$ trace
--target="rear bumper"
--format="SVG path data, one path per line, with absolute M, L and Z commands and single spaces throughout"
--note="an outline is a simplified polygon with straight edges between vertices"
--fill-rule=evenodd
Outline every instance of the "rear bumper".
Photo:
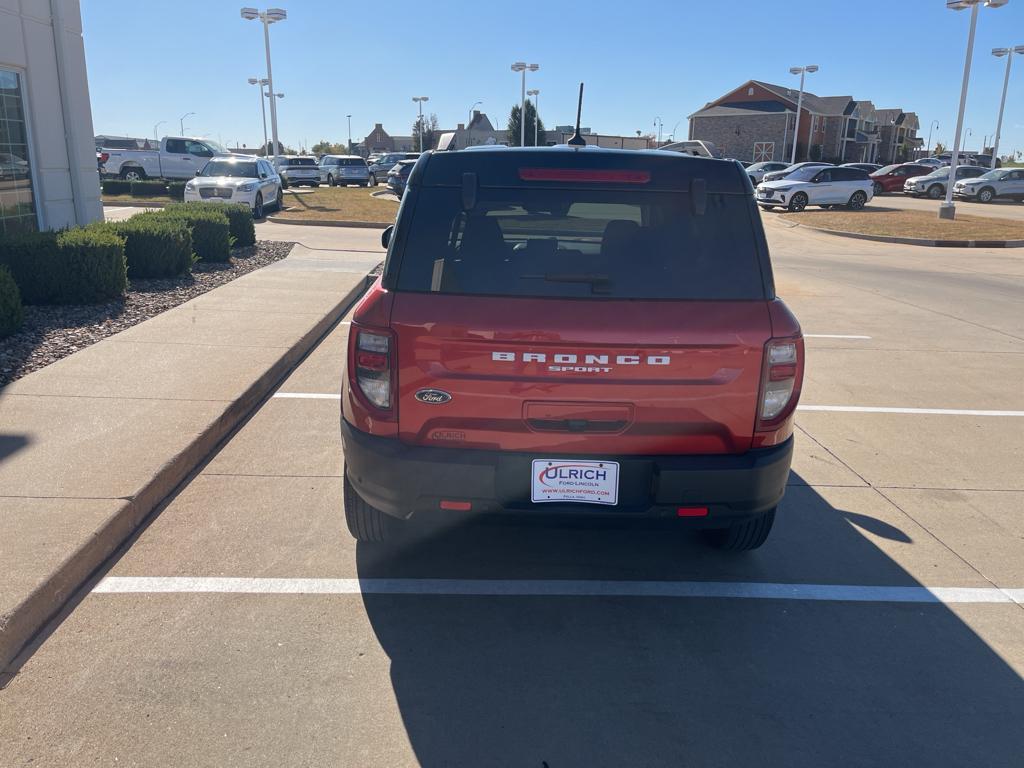
M 530 498 L 531 461 L 535 458 L 559 458 L 545 451 L 537 454 L 411 446 L 394 439 L 373 436 L 356 429 L 342 418 L 341 427 L 347 477 L 360 496 L 371 505 L 392 516 L 402 518 L 439 509 L 441 500 L 471 501 L 473 512 L 493 513 L 675 518 L 679 507 L 708 507 L 709 516 L 680 518 L 699 527 L 720 525 L 722 520 L 752 516 L 774 508 L 783 496 L 792 460 L 793 438 L 778 446 L 737 455 L 677 456 L 642 456 L 576 455 L 569 458 L 597 458 L 620 462 L 619 505 L 613 506 L 586 504 L 531 503 Z

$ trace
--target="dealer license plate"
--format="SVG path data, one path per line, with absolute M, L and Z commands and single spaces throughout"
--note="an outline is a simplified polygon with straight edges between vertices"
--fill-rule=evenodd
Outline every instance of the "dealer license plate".
M 547 502 L 572 502 L 617 505 L 619 466 L 618 462 L 563 459 L 534 459 L 532 465 L 531 500 L 536 503 Z

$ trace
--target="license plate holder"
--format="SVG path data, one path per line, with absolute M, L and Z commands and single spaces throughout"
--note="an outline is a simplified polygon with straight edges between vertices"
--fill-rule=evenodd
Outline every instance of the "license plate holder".
M 611 461 L 564 459 L 533 459 L 531 467 L 531 502 L 536 503 L 586 503 L 612 506 L 618 504 L 619 480 L 619 463 Z

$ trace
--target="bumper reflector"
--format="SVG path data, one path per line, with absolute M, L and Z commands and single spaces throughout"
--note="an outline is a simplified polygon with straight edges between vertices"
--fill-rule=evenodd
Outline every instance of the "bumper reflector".
M 708 507 L 679 507 L 677 510 L 677 517 L 701 517 L 708 516 Z
M 441 500 L 440 503 L 440 507 L 442 510 L 455 511 L 471 511 L 473 503 L 465 501 Z

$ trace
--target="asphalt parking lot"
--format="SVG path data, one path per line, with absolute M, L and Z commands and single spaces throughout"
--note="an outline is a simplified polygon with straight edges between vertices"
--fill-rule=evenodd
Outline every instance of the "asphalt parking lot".
M 778 289 L 802 322 L 808 349 L 793 475 L 772 536 L 762 550 L 739 557 L 708 550 L 691 534 L 617 528 L 483 525 L 456 519 L 385 549 L 357 546 L 344 529 L 338 397 L 348 325 L 339 324 L 223 448 L 133 541 L 0 692 L 0 761 L 3 765 L 274 766 L 791 766 L 1018 766 L 1024 761 L 1024 386 L 1024 251 L 934 249 L 841 239 L 768 221 Z M 261 224 L 260 235 L 362 253 L 376 249 L 377 232 Z

